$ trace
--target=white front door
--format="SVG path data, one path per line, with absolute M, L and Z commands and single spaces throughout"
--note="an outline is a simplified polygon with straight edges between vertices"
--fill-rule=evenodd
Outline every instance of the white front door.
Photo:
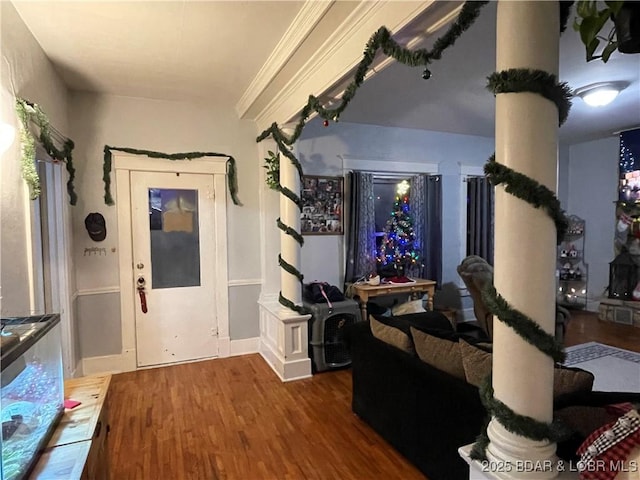
M 218 339 L 215 297 L 215 262 L 216 258 L 214 200 L 214 176 L 205 174 L 171 173 L 131 171 L 131 200 L 133 280 L 136 291 L 134 306 L 137 360 L 138 367 L 164 364 L 218 356 Z

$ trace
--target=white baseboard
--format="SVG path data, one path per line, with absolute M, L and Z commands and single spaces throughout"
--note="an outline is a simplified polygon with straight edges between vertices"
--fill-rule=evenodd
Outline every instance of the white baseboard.
M 273 350 L 273 348 L 264 342 L 260 342 L 260 353 L 263 358 L 281 380 L 283 382 L 293 381 L 301 379 L 312 377 L 311 360 L 308 358 L 292 361 L 288 361 L 281 359 L 281 356 Z
M 74 376 L 98 374 L 103 373 L 119 373 L 136 370 L 135 361 L 135 351 L 122 354 L 118 354 L 83 358 L 76 369 Z M 258 353 L 259 349 L 260 341 L 259 337 L 244 339 L 230 341 L 227 336 L 226 341 L 221 340 L 218 358 Z M 133 361 L 131 357 L 133 354 Z
M 119 354 L 112 355 L 82 358 L 82 375 L 89 375 L 103 373 L 121 373 L 126 370 L 123 365 L 123 355 Z
M 234 356 L 257 353 L 259 352 L 260 341 L 260 337 L 255 337 L 246 339 L 234 340 L 230 342 L 228 356 Z

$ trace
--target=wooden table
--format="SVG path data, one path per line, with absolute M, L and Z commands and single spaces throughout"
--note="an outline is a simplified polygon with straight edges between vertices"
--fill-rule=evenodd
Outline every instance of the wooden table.
M 428 293 L 428 309 L 433 311 L 433 299 L 435 291 L 436 281 L 427 279 L 413 278 L 414 282 L 401 284 L 381 283 L 380 285 L 374 286 L 364 283 L 357 283 L 353 284 L 353 289 L 354 295 L 358 296 L 363 320 L 368 320 L 366 304 L 369 298 L 381 296 L 392 295 L 407 293 Z

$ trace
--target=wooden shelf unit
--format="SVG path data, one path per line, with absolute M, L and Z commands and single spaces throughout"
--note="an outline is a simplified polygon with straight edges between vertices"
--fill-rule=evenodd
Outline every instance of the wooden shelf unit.
M 33 480 L 109 480 L 108 445 L 109 421 L 109 408 L 108 393 L 111 375 L 93 375 L 65 381 L 65 398 L 82 402 L 74 409 L 65 409 L 64 415 L 30 477 Z

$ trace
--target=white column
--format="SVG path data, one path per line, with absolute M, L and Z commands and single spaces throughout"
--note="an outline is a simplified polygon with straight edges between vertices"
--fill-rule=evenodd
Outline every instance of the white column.
M 498 292 L 515 308 L 533 319 L 548 333 L 553 334 L 555 319 L 555 278 L 556 230 L 553 222 L 545 212 L 505 192 L 503 187 L 497 187 L 495 199 L 495 285 Z M 556 192 L 557 173 L 558 111 L 552 102 L 536 94 L 527 92 L 496 95 L 496 161 L 534 179 Z M 552 421 L 553 360 L 524 340 L 509 327 L 495 319 L 494 324 L 493 384 L 496 397 L 517 413 L 545 422 Z M 513 68 L 539 69 L 557 75 L 559 59 L 559 10 L 557 2 L 515 1 L 500 0 L 497 11 L 497 71 Z M 557 473 L 551 469 L 544 471 L 527 471 L 527 466 L 552 465 L 555 458 L 555 444 L 545 441 L 533 441 L 509 432 L 494 418 L 488 427 L 490 442 L 487 453 L 490 462 L 512 462 L 517 468 L 511 469 L 510 478 L 553 478 Z
M 292 163 L 290 159 L 284 156 L 281 151 L 280 156 L 280 182 L 282 186 L 300 195 L 300 181 L 298 171 Z M 281 255 L 284 260 L 300 271 L 301 266 L 301 247 L 297 241 L 291 236 L 282 231 L 280 235 Z M 301 286 L 298 278 L 281 268 L 281 287 L 282 295 L 297 305 L 300 305 L 302 300 Z M 283 195 L 280 195 L 280 217 L 283 223 L 291 227 L 298 232 L 300 232 L 300 211 L 295 203 Z M 283 127 L 282 130 L 289 137 L 293 132 L 293 128 Z
M 265 297 L 259 301 L 260 319 L 260 353 L 282 381 L 290 381 L 310 377 L 312 372 L 308 350 L 308 321 L 312 315 L 299 313 Z M 300 194 L 300 181 L 298 171 L 288 158 L 280 151 L 280 184 L 298 195 Z M 301 247 L 294 238 L 282 231 L 280 231 L 280 252 L 283 259 L 297 269 L 301 269 Z M 302 304 L 302 290 L 298 278 L 281 268 L 280 279 L 282 295 L 297 305 Z M 280 193 L 280 217 L 282 222 L 300 232 L 300 212 L 296 204 Z M 294 130 L 282 128 L 286 135 L 290 135 Z

